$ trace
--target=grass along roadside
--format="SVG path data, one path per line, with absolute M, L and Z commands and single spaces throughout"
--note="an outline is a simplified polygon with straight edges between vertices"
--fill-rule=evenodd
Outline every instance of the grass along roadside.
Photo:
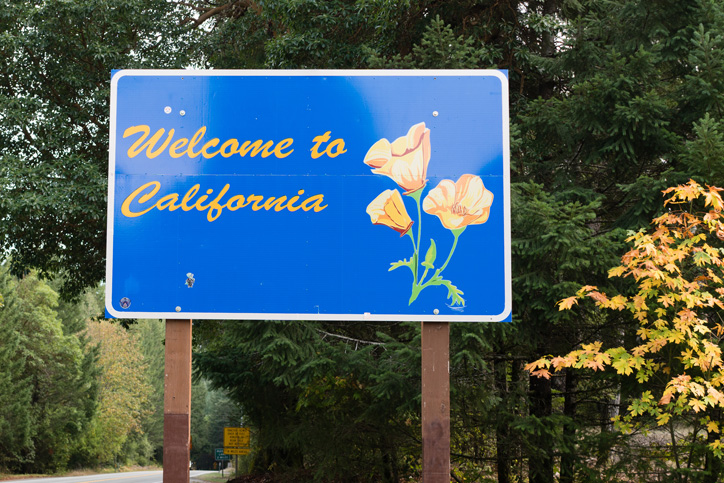
M 197 476 L 191 478 L 191 483 L 196 482 L 226 483 L 230 479 L 234 478 L 233 468 L 228 468 L 224 470 L 224 477 L 221 476 L 221 472 L 217 471 L 213 473 L 208 473 L 203 475 Z
M 95 468 L 62 472 L 54 474 L 12 474 L 0 473 L 0 481 L 7 481 L 20 480 L 34 478 L 69 477 L 123 472 L 148 471 L 161 471 L 163 467 L 157 466 L 123 466 L 118 469 L 114 467 Z

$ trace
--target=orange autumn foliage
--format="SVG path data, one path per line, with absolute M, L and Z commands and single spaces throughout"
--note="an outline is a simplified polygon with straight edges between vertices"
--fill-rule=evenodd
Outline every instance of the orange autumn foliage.
M 625 414 L 616 421 L 622 431 L 631 430 L 636 423 L 636 417 L 645 414 L 655 417 L 659 425 L 666 424 L 675 414 L 700 413 L 707 429 L 718 432 L 718 425 L 705 414 L 710 409 L 724 409 L 724 361 L 722 357 L 724 294 L 724 242 L 724 218 L 721 188 L 700 185 L 692 180 L 687 183 L 665 190 L 667 212 L 653 220 L 651 229 L 632 234 L 627 240 L 631 248 L 621 259 L 621 264 L 609 271 L 609 277 L 630 277 L 636 282 L 637 292 L 630 296 L 616 295 L 611 298 L 593 286 L 584 286 L 574 295 L 558 302 L 559 310 L 570 310 L 582 300 L 591 299 L 600 310 L 627 310 L 638 323 L 637 344 L 633 347 L 618 347 L 604 348 L 601 342 L 588 343 L 564 356 L 542 358 L 527 365 L 525 369 L 535 376 L 550 378 L 552 372 L 569 368 L 599 371 L 610 370 L 622 375 L 633 375 L 642 386 L 642 394 L 631 402 Z M 655 373 L 669 382 L 654 395 L 647 384 Z M 714 453 L 721 456 L 724 442 L 719 439 L 709 444 Z M 672 360 L 656 356 L 664 350 L 673 352 L 675 356 Z

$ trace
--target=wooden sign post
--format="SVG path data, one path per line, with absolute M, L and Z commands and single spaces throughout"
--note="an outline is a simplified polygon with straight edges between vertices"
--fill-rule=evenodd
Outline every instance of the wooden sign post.
M 166 320 L 165 365 L 164 404 L 163 483 L 190 483 L 190 420 L 191 398 L 191 366 L 192 320 Z
M 450 483 L 450 397 L 449 362 L 449 322 L 422 322 L 422 409 L 421 413 L 422 421 L 423 463 L 422 467 L 423 483 Z
M 109 317 L 129 319 L 167 319 L 164 463 L 170 476 L 164 475 L 164 482 L 187 482 L 190 418 L 191 320 L 422 321 L 422 414 L 424 482 L 450 482 L 449 322 L 503 322 L 512 320 L 508 76 L 504 70 L 459 70 L 272 71 L 256 70 L 121 70 L 112 72 L 110 108 L 106 309 Z M 282 251 L 277 243 L 258 243 L 249 232 L 263 232 L 268 239 L 286 240 Z M 389 271 L 404 265 L 412 270 L 413 284 Z M 385 287 L 385 297 L 373 297 L 372 287 Z M 275 158 L 273 162 L 253 162 L 256 156 Z M 448 304 L 443 291 L 423 288 L 446 285 Z M 400 174 L 399 166 L 411 164 L 411 172 Z M 407 258 L 391 264 L 391 253 Z M 413 247 L 396 235 L 410 235 Z M 239 96 L 239 92 L 255 92 L 255 96 Z M 238 253 L 254 253 L 253 257 L 238 257 Z M 343 271 L 336 260 L 346 260 Z M 345 219 L 344 229 L 335 229 Z

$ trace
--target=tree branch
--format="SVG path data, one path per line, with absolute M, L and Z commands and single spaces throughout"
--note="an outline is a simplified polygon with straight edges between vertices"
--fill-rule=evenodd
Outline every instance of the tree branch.
M 237 6 L 239 6 L 245 9 L 252 9 L 257 15 L 261 15 L 262 10 L 260 6 L 252 0 L 232 0 L 225 4 L 217 6 L 205 11 L 198 18 L 194 19 L 187 18 L 181 22 L 182 25 L 191 21 L 193 21 L 193 26 L 194 28 L 199 26 L 214 16 L 220 15 L 228 11 Z M 198 11 L 204 11 L 198 7 L 192 7 L 186 3 L 179 3 L 188 6 Z
M 333 337 L 345 340 L 359 344 L 376 345 L 381 346 L 385 346 L 385 343 L 372 341 L 367 341 L 340 335 L 327 332 L 320 329 L 316 329 L 318 332 L 327 336 Z

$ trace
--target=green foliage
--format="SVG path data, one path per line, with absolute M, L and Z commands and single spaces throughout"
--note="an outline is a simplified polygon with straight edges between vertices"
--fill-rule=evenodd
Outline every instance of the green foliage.
M 4 2 L 0 19 L 0 133 L 0 220 L 0 251 L 12 255 L 13 273 L 22 274 L 29 267 L 36 267 L 44 277 L 53 274 L 65 276 L 61 292 L 67 295 L 78 295 L 85 287 L 98 285 L 104 273 L 106 193 L 110 78 L 111 69 L 153 67 L 183 67 L 189 60 L 182 53 L 190 34 L 178 26 L 182 13 L 172 2 L 139 0 L 27 1 L 9 0 Z
M 683 150 L 682 159 L 691 175 L 701 180 L 712 179 L 722 179 L 724 175 L 724 127 L 720 116 L 718 121 L 707 113 L 704 117 L 694 124 L 694 139 L 686 143 Z
M 81 294 L 84 287 L 94 286 L 103 276 L 109 71 L 113 68 L 200 66 L 218 68 L 507 68 L 510 82 L 513 181 L 514 323 L 507 327 L 455 326 L 452 337 L 453 437 L 459 474 L 481 479 L 491 477 L 491 457 L 501 482 L 529 476 L 532 482 L 552 481 L 555 462 L 561 481 L 652 478 L 677 464 L 670 448 L 651 446 L 658 460 L 609 458 L 608 450 L 634 451 L 639 444 L 610 429 L 600 408 L 626 407 L 641 396 L 624 356 L 615 361 L 622 374 L 582 376 L 560 373 L 549 386 L 527 380 L 520 365 L 547 353 L 572 351 L 583 338 L 595 338 L 613 346 L 636 341 L 636 326 L 620 314 L 584 309 L 575 316 L 555 311 L 555 302 L 580 287 L 584 278 L 614 293 L 628 289 L 626 281 L 606 281 L 606 271 L 619 247 L 621 230 L 639 230 L 660 212 L 660 190 L 693 177 L 701 181 L 722 177 L 724 69 L 724 7 L 719 0 L 558 0 L 511 2 L 480 0 L 423 1 L 359 0 L 273 0 L 261 2 L 181 2 L 126 0 L 23 2 L 5 1 L 0 20 L 0 250 L 13 255 L 14 274 L 37 268 L 42 276 L 60 275 L 64 294 Z M 419 458 L 419 343 L 416 326 L 389 324 L 202 323 L 197 331 L 197 371 L 225 390 L 257 431 L 256 467 L 311 468 L 318 478 L 334 476 L 340 460 L 353 469 L 353 478 L 371 480 L 413 474 Z M 32 386 L 36 358 L 15 356 L 29 344 L 25 333 L 1 325 L 0 361 L 12 361 L 12 374 L 0 373 L 11 389 L 0 388 L 1 423 L 18 427 L 11 464 L 48 459 L 35 445 L 34 413 L 22 416 L 11 405 L 28 397 L 22 388 Z M 92 359 L 77 330 L 84 325 L 62 307 L 28 312 L 33 320 L 62 322 L 49 335 L 76 338 L 73 366 L 89 378 Z M 149 445 L 158 449 L 158 413 L 142 422 Z M 159 347 L 142 349 L 158 389 Z M 0 286 L 7 310 L 15 310 L 15 285 Z M 131 436 L 128 451 L 145 453 L 143 437 Z M 693 464 L 707 464 L 712 476 L 717 468 L 696 448 Z M 697 419 L 680 419 L 695 434 L 705 434 Z M 60 350 L 51 343 L 38 343 L 37 355 Z M 32 302 L 47 307 L 55 303 L 48 293 Z M 95 398 L 89 395 L 79 413 L 88 414 Z M 680 465 L 677 478 L 690 477 Z
M 429 23 L 419 43 L 413 46 L 411 53 L 407 55 L 397 54 L 389 59 L 379 56 L 375 50 L 368 50 L 369 55 L 368 64 L 370 68 L 427 69 L 463 69 L 490 68 L 496 65 L 496 60 L 500 60 L 502 54 L 496 49 L 484 45 L 478 46 L 474 38 L 455 35 L 451 27 L 438 16 Z
M 247 322 L 225 323 L 203 322 L 196 325 L 197 348 L 194 357 L 196 367 L 215 387 L 227 390 L 232 400 L 240 404 L 246 424 L 256 429 L 258 450 L 254 465 L 260 471 L 272 468 L 300 471 L 306 469 L 320 476 L 343 475 L 394 481 L 414 453 L 408 445 L 415 446 L 419 399 L 419 348 L 419 333 L 414 326 L 394 326 L 395 336 L 375 332 L 375 327 L 297 322 Z
M 210 389 L 208 380 L 197 379 L 192 386 L 191 432 L 192 440 L 191 460 L 194 464 L 196 469 L 213 469 L 215 449 L 223 447 L 224 427 L 239 427 L 242 423 L 242 416 L 238 407 L 228 399 L 224 391 Z M 249 457 L 240 457 L 240 467 L 243 463 Z
M 137 342 L 130 333 L 118 325 L 104 321 L 90 323 L 86 331 L 91 342 L 98 345 L 99 351 L 98 365 L 100 371 L 97 413 L 86 436 L 90 453 L 98 458 L 100 463 L 109 463 L 119 456 L 132 433 L 141 431 L 141 424 L 144 414 L 148 411 L 147 404 L 151 388 L 146 377 L 144 359 Z
M 21 351 L 19 334 L 12 325 L 5 323 L 0 323 L 0 339 L 3 343 L 0 347 L 0 365 L 3 369 L 0 373 L 0 436 L 0 468 L 12 468 L 32 459 L 32 455 L 34 428 L 30 412 L 26 410 L 30 406 L 32 395 L 31 379 L 26 372 L 26 359 L 17 356 Z M 0 287 L 8 297 L 9 303 L 13 303 L 14 285 L 3 267 L 0 273 Z M 0 313 L 5 316 L 7 308 Z
M 635 281 L 637 290 L 630 296 L 617 295 L 610 298 L 593 286 L 584 286 L 573 296 L 560 301 L 561 310 L 569 309 L 587 295 L 602 309 L 628 312 L 637 324 L 637 339 L 634 344 L 603 349 L 603 342 L 587 343 L 563 356 L 541 359 L 527 366 L 535 375 L 550 378 L 550 367 L 557 371 L 566 368 L 603 370 L 612 369 L 619 375 L 635 377 L 639 386 L 637 396 L 632 398 L 625 414 L 615 422 L 623 432 L 659 425 L 670 427 L 671 443 L 679 474 L 684 474 L 678 462 L 687 457 L 687 469 L 692 472 L 702 471 L 702 454 L 708 459 L 722 457 L 722 442 L 720 438 L 721 410 L 724 405 L 724 363 L 721 356 L 721 344 L 724 333 L 721 315 L 724 310 L 724 293 L 722 247 L 724 228 L 722 213 L 724 207 L 719 188 L 703 187 L 692 181 L 664 191 L 672 194 L 666 202 L 670 210 L 653 221 L 653 230 L 635 232 L 628 238 L 631 248 L 621 259 L 621 263 L 609 271 L 610 277 L 630 277 Z M 675 436 L 675 425 L 685 425 L 693 430 L 690 434 Z M 689 447 L 688 457 L 676 450 L 677 446 Z M 709 443 L 708 451 L 704 449 L 704 441 Z
M 165 322 L 161 320 L 140 320 L 129 329 L 142 355 L 145 368 L 144 377 L 150 388 L 145 412 L 141 415 L 140 424 L 141 432 L 130 432 L 128 442 L 121 451 L 122 456 L 128 460 L 148 459 L 161 464 L 163 455 L 165 360 Z M 192 384 L 191 419 L 191 429 L 192 443 L 191 458 L 197 469 L 213 469 L 214 449 L 223 446 L 223 426 L 238 426 L 239 416 L 232 419 L 233 405 L 221 391 L 209 390 L 207 381 L 197 377 Z
M 76 333 L 64 334 L 63 325 L 56 312 L 58 295 L 33 273 L 19 280 L 9 275 L 5 266 L 0 266 L 0 285 L 6 296 L 6 305 L 0 311 L 0 329 L 3 339 L 0 355 L 3 364 L 0 376 L 3 380 L 0 390 L 0 427 L 3 436 L 0 440 L 0 466 L 12 471 L 56 471 L 66 467 L 83 435 L 88 429 L 93 412 L 96 393 L 93 360 L 84 350 L 84 343 Z
M 388 50 L 396 42 L 400 32 L 397 27 L 410 11 L 414 12 L 421 8 L 409 2 L 367 1 L 354 2 L 339 0 L 325 1 L 293 0 L 275 0 L 257 4 L 253 3 L 237 5 L 230 3 L 215 10 L 212 15 L 205 17 L 204 21 L 211 26 L 210 34 L 200 42 L 208 65 L 220 68 L 364 68 L 364 44 L 370 41 Z
M 152 449 L 154 461 L 162 462 L 164 407 L 165 357 L 165 323 L 160 320 L 142 320 L 131 326 L 130 330 L 136 342 L 138 349 L 142 355 L 145 368 L 145 382 L 151 387 L 148 395 L 147 410 L 142 414 L 140 424 L 143 436 Z
M 565 321 L 567 314 L 563 313 L 564 319 L 549 301 L 558 300 L 578 286 L 582 274 L 599 274 L 603 277 L 608 266 L 616 260 L 613 254 L 620 245 L 622 233 L 615 231 L 600 231 L 601 222 L 595 213 L 601 206 L 600 200 L 586 201 L 586 193 L 547 193 L 542 186 L 531 183 L 521 183 L 514 186 L 513 209 L 513 238 L 512 249 L 516 264 L 514 279 L 515 294 L 519 317 L 548 324 Z
M 614 262 L 624 230 L 643 227 L 659 209 L 660 189 L 694 174 L 716 172 L 721 117 L 716 109 L 721 91 L 717 48 L 722 29 L 720 1 L 656 2 L 614 0 L 610 1 L 527 2 L 515 5 L 498 2 L 420 2 L 416 5 L 388 2 L 349 2 L 336 18 L 325 17 L 318 2 L 295 2 L 269 8 L 284 21 L 240 34 L 253 18 L 265 18 L 266 2 L 253 15 L 219 19 L 215 25 L 227 30 L 235 26 L 238 42 L 255 42 L 256 66 L 359 67 L 358 46 L 369 68 L 480 68 L 492 66 L 508 69 L 511 86 L 513 177 L 514 324 L 508 329 L 464 327 L 459 335 L 466 341 L 487 340 L 475 358 L 470 350 L 450 368 L 457 376 L 452 387 L 467 415 L 454 422 L 464 456 L 480 465 L 491 456 L 475 449 L 480 441 L 496 441 L 501 467 L 518 464 L 518 475 L 530 474 L 535 482 L 552 480 L 554 452 L 576 460 L 561 470 L 561 478 L 570 482 L 574 471 L 588 472 L 581 458 L 575 458 L 577 448 L 598 448 L 602 466 L 599 476 L 614 475 L 622 468 L 604 456 L 613 444 L 624 447 L 625 441 L 606 428 L 596 406 L 612 407 L 617 396 L 627 397 L 632 386 L 625 379 L 596 377 L 574 380 L 566 374 L 557 379 L 561 390 L 525 382 L 519 363 L 552 351 L 573 348 L 583 336 L 600 335 L 608 340 L 635 338 L 635 331 L 622 317 L 587 311 L 576 317 L 555 311 L 555 302 L 580 286 L 584 278 L 606 285 L 606 268 Z M 378 43 L 364 28 L 350 37 L 343 24 L 358 25 L 350 5 L 365 9 L 369 25 L 376 26 L 382 17 L 389 28 Z M 496 392 L 482 389 L 492 376 L 490 360 L 498 361 Z M 336 39 L 339 58 L 333 57 L 334 45 L 319 39 Z M 531 466 L 522 470 L 520 461 L 528 457 Z M 501 440 L 515 441 L 515 447 L 500 445 Z M 306 20 L 314 27 L 300 33 Z M 625 289 L 626 283 L 617 283 L 615 289 Z M 280 35 L 279 24 L 289 29 Z M 477 471 L 467 463 L 469 475 Z M 288 372 L 283 366 L 278 377 Z

